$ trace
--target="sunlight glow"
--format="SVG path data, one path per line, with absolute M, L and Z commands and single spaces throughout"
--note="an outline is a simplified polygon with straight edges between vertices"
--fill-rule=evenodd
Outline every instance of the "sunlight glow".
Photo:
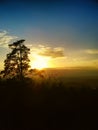
M 34 58 L 33 60 L 32 58 L 30 65 L 32 69 L 42 69 L 50 67 L 48 65 L 48 63 L 49 59 L 45 57 L 39 55 L 35 55 Z

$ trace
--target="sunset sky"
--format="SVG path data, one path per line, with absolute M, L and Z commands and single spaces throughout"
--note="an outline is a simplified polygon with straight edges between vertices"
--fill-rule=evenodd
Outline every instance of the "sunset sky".
M 66 67 L 77 67 L 81 66 L 86 67 L 98 67 L 98 11 L 98 3 L 94 0 L 0 0 L 0 69 L 4 68 L 3 67 L 3 62 L 5 58 L 7 53 L 9 52 L 8 45 L 10 43 L 19 39 L 25 39 L 25 45 L 29 47 L 31 51 L 30 57 L 31 63 L 30 62 L 32 68 L 37 66 L 38 68 L 45 67 Z M 39 62 L 40 66 L 38 64 Z M 43 64 L 42 66 L 40 65 Z

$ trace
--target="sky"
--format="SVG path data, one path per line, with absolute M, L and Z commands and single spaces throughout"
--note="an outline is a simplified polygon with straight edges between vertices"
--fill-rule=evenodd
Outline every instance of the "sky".
M 31 66 L 33 67 L 37 66 L 39 60 L 39 64 L 43 64 L 43 67 L 94 67 L 98 67 L 98 15 L 97 17 L 98 11 L 98 1 L 96 0 L 0 0 L 0 69 L 4 68 L 3 67 L 3 62 L 6 57 L 6 54 L 10 51 L 8 48 L 8 44 L 13 42 L 19 39 L 24 39 L 26 40 L 25 45 L 29 47 L 31 50 L 30 58 L 31 62 Z

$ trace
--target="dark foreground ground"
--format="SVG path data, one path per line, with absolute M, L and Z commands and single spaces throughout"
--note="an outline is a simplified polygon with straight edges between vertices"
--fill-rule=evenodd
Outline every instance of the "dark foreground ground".
M 35 84 L 33 80 L 27 79 L 21 82 L 15 80 L 1 81 L 0 82 L 0 130 L 22 130 L 20 129 L 27 130 L 98 130 L 98 113 L 97 115 L 98 109 L 98 78 L 83 78 L 85 79 L 80 78 L 76 78 L 74 79 L 67 79 L 65 83 L 59 82 L 57 81 L 53 82 L 49 80 L 38 85 Z

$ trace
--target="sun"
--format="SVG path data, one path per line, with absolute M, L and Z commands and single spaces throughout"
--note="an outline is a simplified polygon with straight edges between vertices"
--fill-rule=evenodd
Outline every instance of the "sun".
M 42 56 L 36 55 L 35 54 L 34 59 L 31 60 L 30 65 L 32 69 L 43 69 L 48 67 L 48 59 Z

